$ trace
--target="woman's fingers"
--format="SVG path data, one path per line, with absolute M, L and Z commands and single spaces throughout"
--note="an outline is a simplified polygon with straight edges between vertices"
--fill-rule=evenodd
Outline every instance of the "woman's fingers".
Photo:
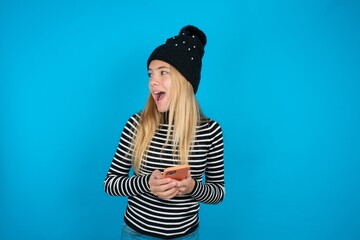
M 178 190 L 179 190 L 178 195 L 182 195 L 190 193 L 193 189 L 195 185 L 195 181 L 196 180 L 192 179 L 190 172 L 189 171 L 187 178 L 180 181 L 179 181 L 177 186 Z
M 159 170 L 155 170 L 151 175 L 150 177 L 149 184 L 151 192 L 155 195 L 161 198 L 168 199 L 172 198 L 178 194 L 178 189 L 176 188 L 177 184 L 176 181 L 173 180 L 169 178 L 163 178 L 162 174 Z

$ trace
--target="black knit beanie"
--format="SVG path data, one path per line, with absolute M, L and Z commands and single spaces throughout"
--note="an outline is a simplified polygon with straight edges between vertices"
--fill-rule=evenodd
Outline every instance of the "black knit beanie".
M 200 80 L 202 64 L 202 58 L 204 54 L 204 48 L 206 44 L 207 40 L 206 35 L 201 30 L 194 26 L 189 25 L 181 28 L 179 35 L 167 39 L 165 43 L 156 48 L 151 54 L 147 62 L 147 67 L 149 67 L 151 60 L 160 60 L 168 63 L 177 69 L 185 78 L 192 86 L 195 94 L 197 91 Z

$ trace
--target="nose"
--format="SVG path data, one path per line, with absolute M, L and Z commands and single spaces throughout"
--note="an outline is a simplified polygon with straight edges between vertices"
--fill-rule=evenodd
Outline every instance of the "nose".
M 153 74 L 150 78 L 150 85 L 155 86 L 159 85 L 159 81 L 157 77 L 154 75 Z

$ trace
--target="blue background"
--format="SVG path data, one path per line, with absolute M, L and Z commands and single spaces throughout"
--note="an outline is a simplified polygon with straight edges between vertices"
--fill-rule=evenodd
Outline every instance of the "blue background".
M 201 205 L 201 239 L 355 239 L 360 238 L 360 3 L 354 0 L 303 0 L 289 1 L 241 0 L 213 2 L 184 0 L 179 2 L 160 1 L 8 1 L 0 2 L 0 145 L 0 213 L 0 239 L 119 239 L 126 198 L 107 196 L 103 190 L 103 181 L 112 159 L 123 127 L 129 116 L 143 108 L 148 94 L 146 60 L 153 49 L 170 37 L 177 34 L 183 25 L 194 24 L 203 30 L 208 36 L 201 84 L 197 95 L 204 112 L 222 125 L 225 139 L 226 199 L 219 205 Z

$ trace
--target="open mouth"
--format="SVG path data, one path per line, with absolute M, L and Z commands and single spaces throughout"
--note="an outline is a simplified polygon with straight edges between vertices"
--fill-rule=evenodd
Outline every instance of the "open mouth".
M 162 91 L 158 91 L 160 92 L 155 92 L 153 93 L 154 95 L 155 100 L 158 101 L 162 100 L 164 97 L 166 93 Z

